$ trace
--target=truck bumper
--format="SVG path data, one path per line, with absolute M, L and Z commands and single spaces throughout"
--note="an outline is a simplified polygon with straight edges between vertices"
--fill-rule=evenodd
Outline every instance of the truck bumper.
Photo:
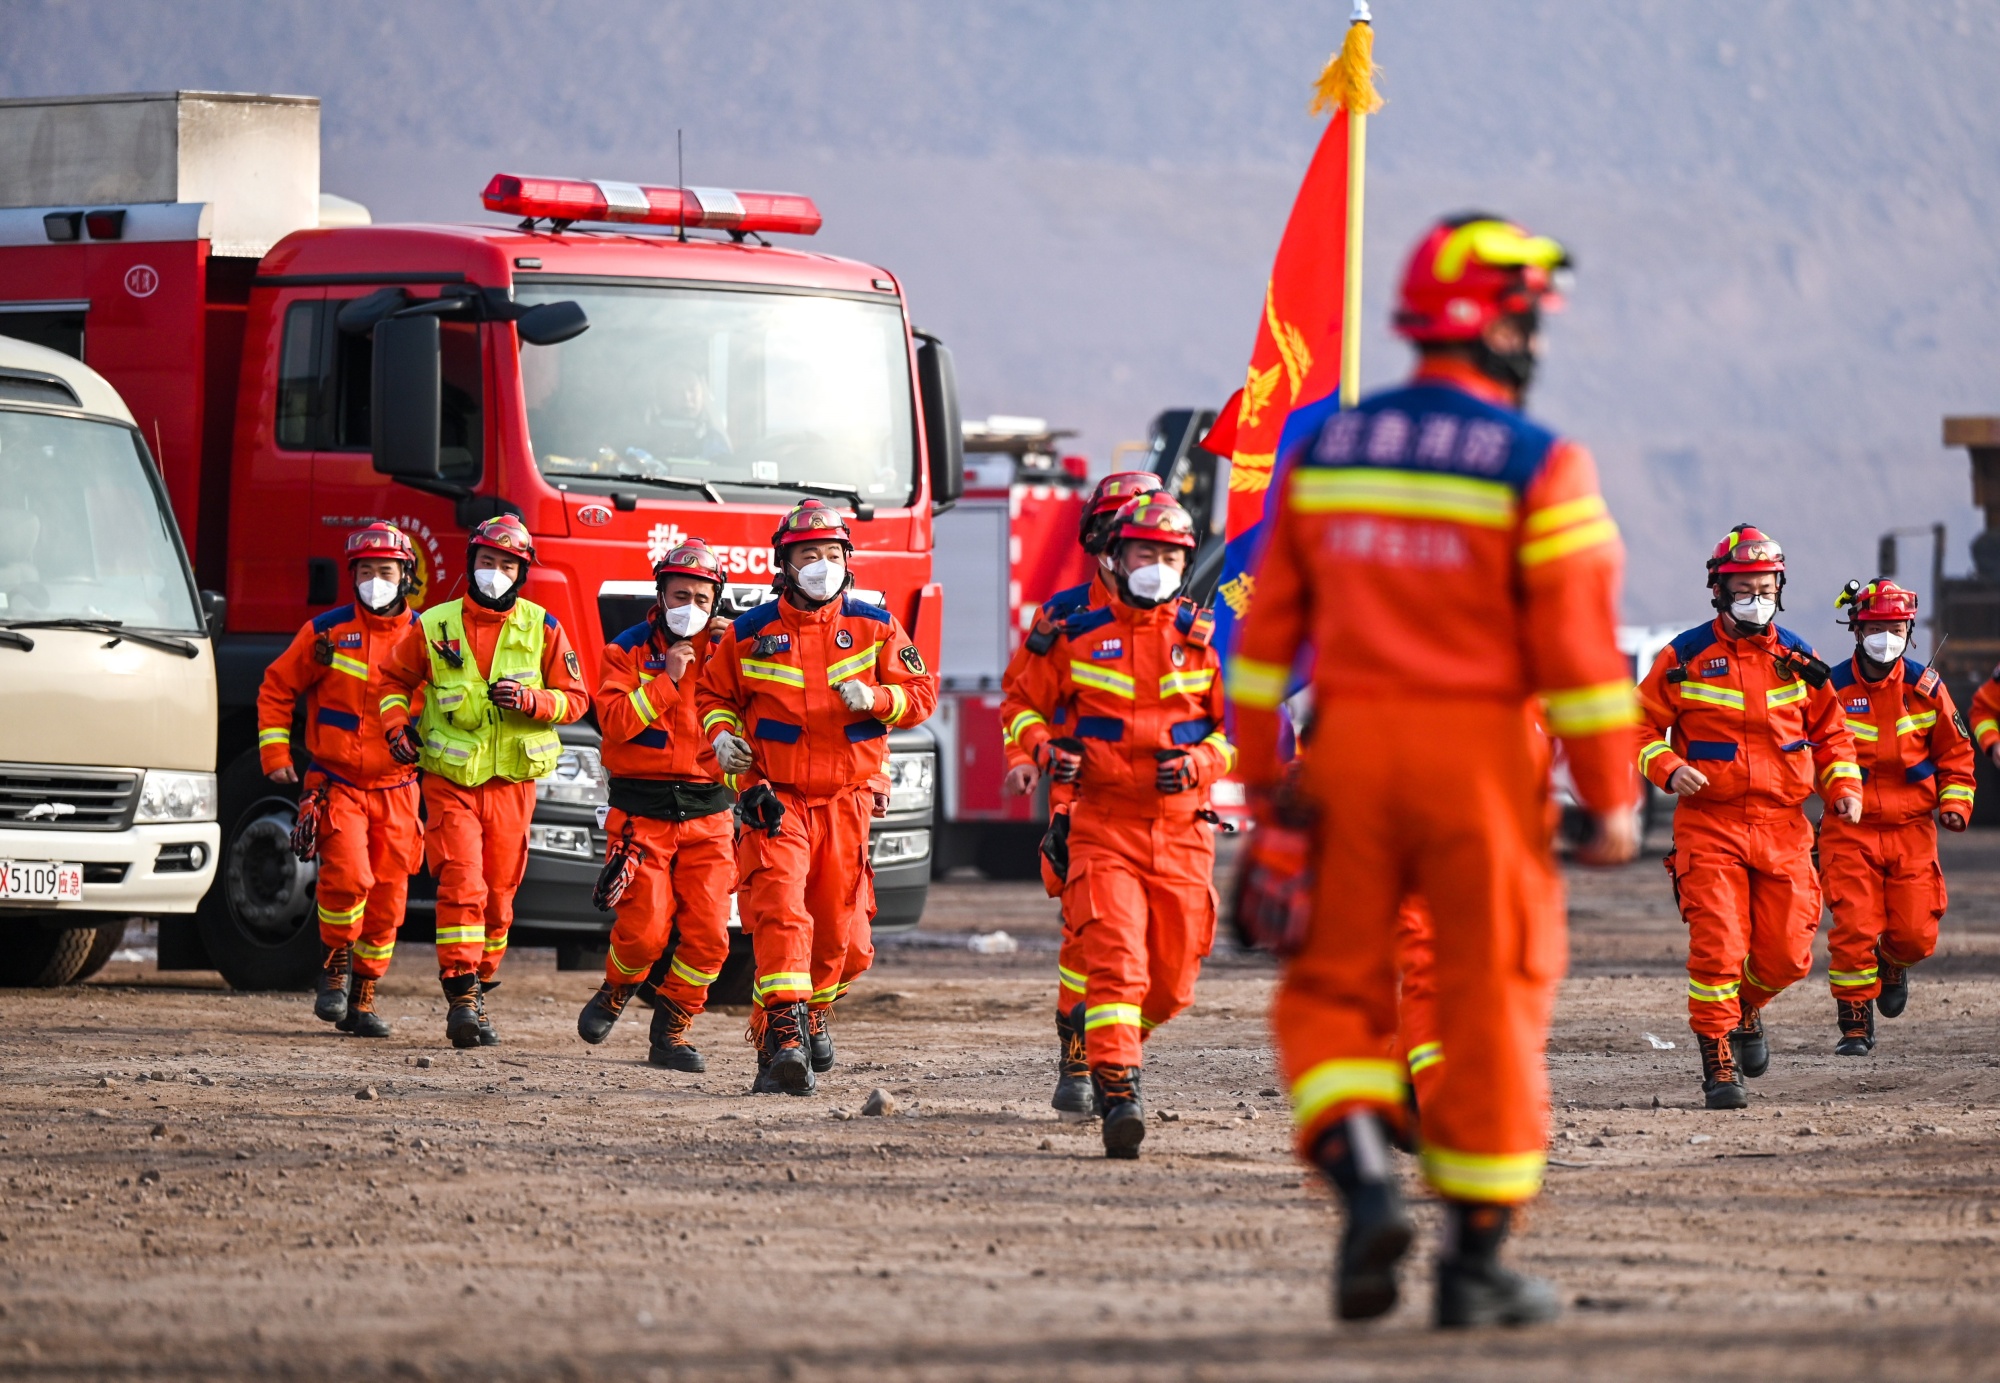
M 11 915 L 38 913 L 191 914 L 214 880 L 220 835 L 216 822 L 133 826 L 122 832 L 0 829 L 0 859 L 80 863 L 86 866 L 83 901 L 70 903 L 0 902 L 0 924 Z M 184 860 L 194 853 L 184 847 L 199 846 L 200 868 L 174 868 L 175 855 Z M 162 851 L 175 846 L 184 848 L 169 856 L 167 869 L 160 869 Z M 105 878 L 123 867 L 115 882 Z

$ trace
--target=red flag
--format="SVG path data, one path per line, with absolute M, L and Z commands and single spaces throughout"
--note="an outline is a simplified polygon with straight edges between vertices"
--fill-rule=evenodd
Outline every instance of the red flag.
M 1341 321 L 1345 274 L 1348 195 L 1349 114 L 1344 108 L 1337 110 L 1319 144 L 1298 193 L 1269 278 L 1259 327 L 1244 386 L 1230 401 L 1201 445 L 1232 460 L 1226 536 L 1233 539 L 1261 519 L 1281 431 L 1289 412 L 1338 391 L 1341 365 Z

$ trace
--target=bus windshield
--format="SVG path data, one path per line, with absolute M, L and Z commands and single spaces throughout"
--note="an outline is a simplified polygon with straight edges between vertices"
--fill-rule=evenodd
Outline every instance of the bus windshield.
M 519 288 L 516 298 L 525 305 L 572 299 L 584 308 L 591 326 L 580 336 L 554 347 L 521 346 L 521 368 L 533 452 L 544 477 L 573 487 L 670 480 L 761 490 L 797 484 L 850 488 L 862 502 L 900 506 L 915 501 L 916 469 L 908 345 L 899 304 L 802 293 L 615 286 L 539 281 Z

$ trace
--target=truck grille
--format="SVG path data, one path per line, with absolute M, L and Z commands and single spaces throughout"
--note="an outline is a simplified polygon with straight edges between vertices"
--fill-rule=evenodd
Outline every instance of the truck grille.
M 141 776 L 133 771 L 0 763 L 0 828 L 114 831 L 126 829 L 134 816 Z

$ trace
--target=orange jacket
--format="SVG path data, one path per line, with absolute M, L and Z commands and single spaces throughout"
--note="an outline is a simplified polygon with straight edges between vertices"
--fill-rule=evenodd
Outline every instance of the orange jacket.
M 1994 744 L 2000 741 L 2000 667 L 1996 667 L 1990 678 L 1978 687 L 1970 704 L 1971 733 L 1981 753 L 1990 754 Z
M 1950 810 L 1970 818 L 1974 796 L 1974 755 L 1968 733 L 1938 672 L 1908 659 L 1899 660 L 1880 683 L 1865 680 L 1854 658 L 1835 666 L 1831 681 L 1854 739 L 1862 775 L 1863 824 L 1888 826 L 1929 819 L 1933 810 Z
M 1335 411 L 1337 400 L 1302 410 L 1287 425 L 1267 535 L 1253 571 L 1257 587 L 1232 649 L 1228 684 L 1246 786 L 1269 790 L 1279 777 L 1277 708 L 1301 648 L 1315 647 L 1314 697 L 1321 715 L 1343 699 L 1390 700 L 1437 697 L 1521 703 L 1540 693 L 1550 729 L 1564 743 L 1579 798 L 1593 811 L 1608 812 L 1638 801 L 1630 757 L 1637 707 L 1627 662 L 1616 646 L 1616 608 L 1624 552 L 1588 452 L 1529 421 L 1505 403 L 1504 394 L 1467 365 L 1429 362 L 1406 387 L 1371 395 L 1351 410 Z
M 1817 688 L 1777 664 L 1779 653 L 1812 655 L 1811 647 L 1796 635 L 1774 625 L 1757 638 L 1736 639 L 1724 634 L 1720 618 L 1683 633 L 1659 653 L 1639 688 L 1648 733 L 1639 755 L 1640 770 L 1663 790 L 1677 770 L 1690 762 L 1710 780 L 1704 790 L 1685 801 L 1697 805 L 1735 804 L 1752 814 L 1790 814 L 1817 785 L 1824 800 L 1861 795 L 1861 776 L 1854 741 L 1831 683 Z
M 754 776 L 809 796 L 825 796 L 878 779 L 886 769 L 888 730 L 922 723 L 936 707 L 937 682 L 899 622 L 888 611 L 846 595 L 808 613 L 782 597 L 758 605 L 735 620 L 708 657 L 696 690 L 702 735 L 711 741 L 724 728 L 749 740 L 755 759 Z M 849 710 L 836 689 L 852 679 L 874 684 L 873 712 Z
M 404 631 L 418 622 L 413 612 L 381 617 L 351 604 L 332 609 L 302 626 L 287 649 L 266 670 L 257 700 L 259 758 L 266 774 L 291 762 L 290 734 L 297 697 L 306 697 L 306 745 L 314 767 L 336 780 L 365 790 L 401 785 L 415 778 L 415 769 L 396 763 L 387 750 L 378 703 L 384 694 L 383 663 Z
M 1084 744 L 1083 766 L 1076 784 L 1076 799 L 1116 814 L 1152 817 L 1188 816 L 1207 805 L 1207 786 L 1233 769 L 1237 755 L 1222 729 L 1224 707 L 1219 655 L 1211 645 L 1212 616 L 1184 599 L 1141 610 L 1116 599 L 1068 615 L 1048 652 L 1024 666 L 1015 692 L 1026 709 L 1011 722 L 1019 748 L 1033 760 L 1050 738 L 1070 735 Z M 1155 786 L 1159 749 L 1186 749 L 1195 765 L 1198 790 L 1163 795 Z
M 1100 570 L 1089 582 L 1062 590 L 1041 604 L 1029 633 L 1011 657 L 1001 679 L 1003 697 L 1000 711 L 1005 758 L 1009 767 L 1033 763 L 1033 756 L 1018 743 L 1016 728 L 1040 717 L 1022 693 L 1022 680 L 1028 669 L 1045 661 L 1060 639 L 1060 623 L 1071 615 L 1110 604 L 1117 598 Z M 1067 800 L 1069 785 L 1051 783 L 1052 803 Z
M 709 740 L 703 737 L 696 708 L 697 688 L 703 667 L 712 650 L 710 637 L 704 629 L 691 640 L 696 656 L 677 684 L 665 677 L 667 640 L 650 619 L 623 632 L 604 649 L 599 687 L 594 702 L 602 737 L 601 756 L 605 768 L 612 777 L 685 780 L 712 784 L 724 780 Z
M 521 710 L 531 718 L 556 725 L 578 721 L 591 703 L 581 679 L 578 660 L 561 626 L 552 613 L 545 618 L 541 689 L 525 688 L 529 702 Z M 388 654 L 382 668 L 388 692 L 400 691 L 412 697 L 429 681 L 430 658 L 421 624 L 414 622 L 402 634 Z M 468 599 L 461 601 L 461 622 L 474 669 L 484 675 L 491 662 L 505 613 L 487 610 Z M 422 709 L 414 700 L 410 709 L 390 705 L 382 710 L 382 728 L 393 729 L 406 723 Z

